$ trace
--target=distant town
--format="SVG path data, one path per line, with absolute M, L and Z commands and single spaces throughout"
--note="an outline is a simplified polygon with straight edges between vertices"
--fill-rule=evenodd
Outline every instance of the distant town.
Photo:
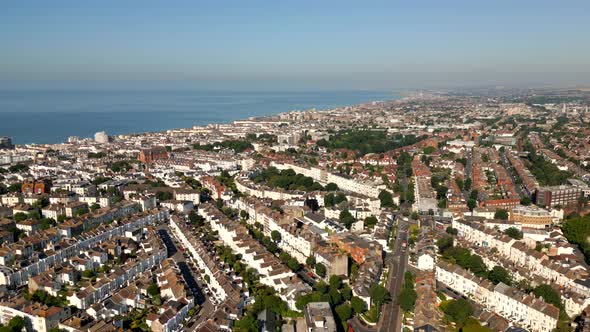
M 161 332 L 184 331 L 386 332 L 411 331 L 590 331 L 590 89 L 482 90 L 460 92 L 421 91 L 405 93 L 400 100 L 374 102 L 326 110 L 303 110 L 244 120 L 150 133 L 109 136 L 107 127 L 90 138 L 71 137 L 61 144 L 14 145 L 9 137 L 0 138 L 0 331 L 152 331 Z

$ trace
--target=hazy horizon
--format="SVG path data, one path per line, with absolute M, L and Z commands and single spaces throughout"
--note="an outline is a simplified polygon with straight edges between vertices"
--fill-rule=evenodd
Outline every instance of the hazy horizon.
M 467 1 L 424 1 L 416 3 L 324 1 L 320 2 L 300 1 L 294 3 L 251 1 L 202 2 L 198 1 L 121 1 L 108 0 L 97 3 L 81 3 L 74 1 L 33 2 L 22 1 L 5 4 L 0 12 L 0 42 L 4 46 L 0 65 L 0 89 L 79 88 L 91 89 L 158 88 L 178 88 L 224 90 L 391 90 L 421 88 L 453 88 L 475 86 L 528 87 L 590 85 L 590 45 L 583 40 L 590 32 L 590 22 L 586 19 L 590 9 L 589 1 L 497 1 L 486 3 Z

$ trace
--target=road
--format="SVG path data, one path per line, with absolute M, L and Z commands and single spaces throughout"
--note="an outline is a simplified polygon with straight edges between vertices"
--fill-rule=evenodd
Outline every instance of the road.
M 392 301 L 384 306 L 382 313 L 379 331 L 396 332 L 401 330 L 401 325 L 403 314 L 396 302 L 397 297 L 402 288 L 408 260 L 408 249 L 401 244 L 407 243 L 409 238 L 409 224 L 398 218 L 398 228 L 397 239 L 391 258 L 386 257 L 389 267 L 390 275 L 387 287 L 391 295 Z
M 202 320 L 215 310 L 214 306 L 202 291 L 204 284 L 197 273 L 196 273 L 192 262 L 187 262 L 183 253 L 179 251 L 174 241 L 170 235 L 167 226 L 161 225 L 163 226 L 158 227 L 158 234 L 166 246 L 167 250 L 167 256 L 175 261 L 188 287 L 191 291 L 195 299 L 195 304 L 201 307 L 199 314 L 193 317 L 187 322 L 187 326 L 193 327 L 198 325 Z
M 403 314 L 396 302 L 397 296 L 401 290 L 408 261 L 408 249 L 402 245 L 407 242 L 409 238 L 409 223 L 402 221 L 401 216 L 396 219 L 398 220 L 397 235 L 397 239 L 392 253 L 385 256 L 385 263 L 389 268 L 389 277 L 386 286 L 391 295 L 392 301 L 383 307 L 379 322 L 374 326 L 370 326 L 366 325 L 356 317 L 349 321 L 355 332 L 397 332 L 401 331 L 401 325 Z

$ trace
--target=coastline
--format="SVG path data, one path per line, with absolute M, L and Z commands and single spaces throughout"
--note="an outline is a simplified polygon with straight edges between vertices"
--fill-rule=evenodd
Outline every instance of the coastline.
M 153 132 L 162 132 L 167 130 L 212 124 L 225 124 L 238 120 L 275 115 L 280 113 L 313 109 L 326 110 L 367 103 L 379 100 L 394 100 L 402 97 L 394 92 L 365 91 L 310 92 L 306 94 L 302 92 L 241 92 L 234 96 L 229 92 L 222 93 L 218 92 L 210 96 L 202 92 L 167 92 L 151 95 L 146 92 L 131 92 L 127 94 L 117 91 L 115 98 L 108 92 L 93 92 L 87 97 L 61 92 L 54 96 L 47 92 L 43 98 L 24 100 L 31 95 L 23 93 L 17 97 L 6 98 L 7 91 L 0 91 L 0 116 L 5 120 L 0 122 L 0 136 L 12 137 L 14 143 L 19 145 L 34 144 L 58 144 L 66 141 L 68 136 L 91 137 L 98 131 L 105 131 L 110 135 L 137 134 Z

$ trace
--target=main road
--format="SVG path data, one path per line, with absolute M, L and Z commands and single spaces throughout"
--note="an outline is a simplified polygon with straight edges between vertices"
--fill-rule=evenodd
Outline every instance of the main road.
M 409 223 L 402 220 L 401 215 L 397 217 L 398 226 L 395 245 L 392 253 L 386 254 L 385 263 L 388 267 L 389 275 L 386 286 L 391 295 L 392 301 L 383 306 L 379 322 L 373 326 L 368 326 L 356 317 L 350 320 L 349 323 L 355 332 L 397 332 L 401 331 L 401 326 L 403 313 L 400 309 L 396 302 L 398 294 L 401 290 L 408 261 L 408 250 L 407 243 L 409 238 L 408 233 L 409 227 Z

